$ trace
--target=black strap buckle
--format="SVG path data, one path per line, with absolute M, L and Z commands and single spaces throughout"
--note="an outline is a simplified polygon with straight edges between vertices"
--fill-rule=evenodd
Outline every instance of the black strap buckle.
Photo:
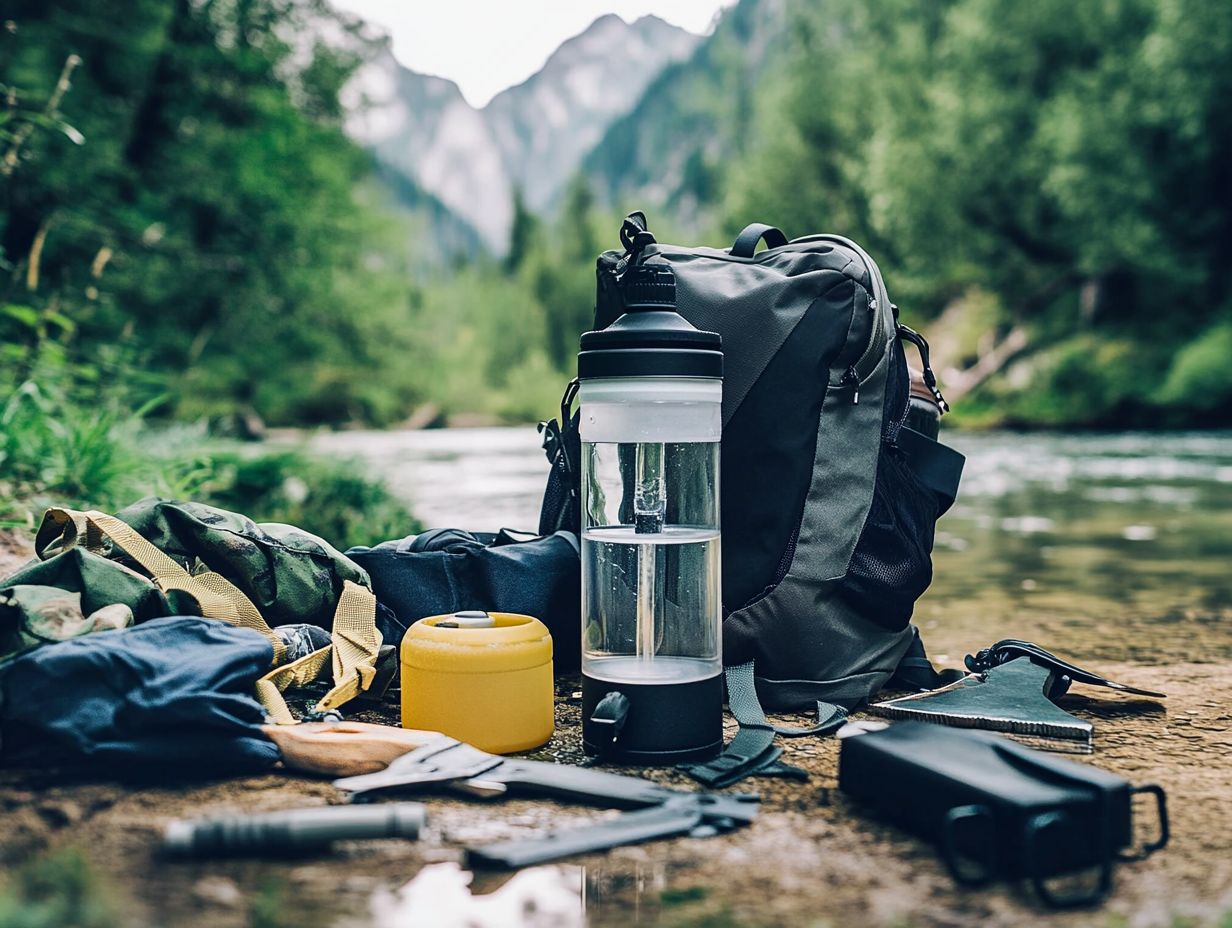
M 1144 843 L 1133 852 L 1118 855 L 1119 860 L 1127 862 L 1143 860 L 1155 852 L 1162 849 L 1167 845 L 1170 835 L 1170 828 L 1166 802 L 1166 795 L 1162 787 L 1156 784 L 1149 784 L 1130 788 L 1131 796 L 1142 794 L 1152 795 L 1155 799 L 1155 808 L 1159 829 L 1158 836 L 1155 840 Z
M 1022 838 L 1024 869 L 1037 896 L 1047 905 L 1056 909 L 1085 907 L 1099 902 L 1109 893 L 1112 883 L 1112 855 L 1104 856 L 1096 865 L 1095 881 L 1085 890 L 1078 888 L 1060 895 L 1048 882 L 1046 862 L 1048 853 L 1048 833 L 1054 830 L 1063 830 L 1068 818 L 1064 811 L 1056 810 L 1037 814 L 1027 821 Z

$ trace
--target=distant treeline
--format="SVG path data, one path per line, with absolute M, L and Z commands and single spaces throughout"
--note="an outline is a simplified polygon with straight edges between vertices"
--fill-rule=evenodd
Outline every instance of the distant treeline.
M 518 200 L 509 251 L 428 272 L 411 254 L 433 246 L 430 219 L 391 210 L 369 158 L 342 134 L 341 89 L 373 47 L 363 28 L 317 0 L 62 0 L 18 0 L 0 37 L 0 79 L 9 94 L 5 132 L 38 123 L 0 178 L 1 372 L 20 381 L 37 369 L 116 370 L 163 401 L 162 413 L 190 419 L 248 409 L 270 423 L 398 423 L 419 406 L 526 421 L 550 414 L 591 313 L 595 253 L 614 244 L 619 213 L 648 203 L 624 201 L 618 167 L 606 162 L 601 184 L 578 175 L 555 216 L 533 216 Z M 741 27 L 766 0 L 742 0 L 725 28 L 670 75 L 674 85 L 732 88 L 704 101 L 709 116 L 742 129 L 714 134 L 665 132 L 685 102 L 642 103 L 623 126 L 666 144 L 690 187 L 688 208 L 663 202 L 656 227 L 720 244 L 748 220 L 770 220 L 792 234 L 834 230 L 862 240 L 877 257 L 907 318 L 926 325 L 967 422 L 1073 425 L 1232 424 L 1232 5 L 1201 0 L 878 0 L 786 0 L 787 20 L 772 55 Z M 70 53 L 82 59 L 58 105 L 47 108 Z M 742 50 L 760 60 L 755 87 L 741 64 Z
M 974 368 L 950 379 L 962 391 L 967 420 L 1109 425 L 1232 424 L 1232 28 L 1232 5 L 1201 0 L 878 0 L 831 0 L 796 4 L 793 56 L 782 78 L 786 90 L 767 107 L 757 135 L 764 140 L 729 179 L 727 218 L 764 214 L 799 232 L 825 225 L 864 240 L 891 277 L 891 292 L 912 317 L 931 316 L 944 363 Z

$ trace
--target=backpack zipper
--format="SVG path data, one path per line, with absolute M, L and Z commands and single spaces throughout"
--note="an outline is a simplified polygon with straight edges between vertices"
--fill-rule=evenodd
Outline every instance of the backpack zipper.
M 858 405 L 859 401 L 859 392 L 860 380 L 857 372 L 854 366 L 849 366 L 840 381 L 839 388 L 850 385 L 852 392 L 851 405 Z

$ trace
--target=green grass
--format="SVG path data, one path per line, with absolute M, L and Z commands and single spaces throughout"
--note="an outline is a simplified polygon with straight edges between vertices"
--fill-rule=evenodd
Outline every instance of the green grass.
M 120 403 L 79 400 L 56 387 L 30 380 L 15 388 L 0 404 L 0 514 L 10 520 L 29 514 L 19 502 L 48 496 L 72 504 L 90 501 L 109 503 L 144 484 L 155 483 L 160 463 L 145 452 L 140 411 L 129 410 Z
M 350 462 L 314 458 L 300 451 L 261 452 L 218 443 L 204 425 L 151 426 L 145 417 L 159 399 L 138 403 L 114 382 L 90 384 L 49 370 L 0 395 L 0 527 L 35 527 L 43 509 L 51 505 L 116 511 L 146 496 L 195 500 L 243 513 L 258 521 L 290 523 L 320 536 L 342 550 L 356 544 L 369 544 L 419 531 L 420 525 L 381 482 L 370 479 Z
M 257 893 L 251 902 L 249 924 L 250 928 L 292 928 L 293 922 L 286 912 L 288 888 L 284 880 L 273 878 L 262 881 Z
M 99 878 L 80 853 L 74 850 L 66 850 L 39 857 L 9 872 L 0 875 L 0 928 L 115 928 L 120 922 Z

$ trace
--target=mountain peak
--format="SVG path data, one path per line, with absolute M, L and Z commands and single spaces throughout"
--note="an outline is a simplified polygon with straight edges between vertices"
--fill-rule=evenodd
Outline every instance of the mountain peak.
M 657 29 L 688 31 L 669 22 L 656 14 L 651 13 L 640 16 L 630 25 L 634 28 L 645 29 L 653 28 Z
M 521 189 L 531 210 L 548 209 L 610 124 L 635 106 L 646 85 L 668 65 L 689 56 L 701 38 L 651 15 L 630 23 L 612 12 L 596 18 L 586 29 L 562 43 L 534 76 L 499 93 L 481 110 L 469 105 L 453 82 L 405 69 L 387 55 L 375 72 L 365 68 L 355 81 L 377 105 L 352 122 L 354 135 L 370 146 L 383 166 L 400 172 L 476 228 L 494 252 L 505 248 L 511 216 L 512 190 Z
M 580 34 L 584 34 L 600 24 L 612 24 L 618 22 L 625 25 L 628 25 L 627 21 L 617 13 L 613 12 L 609 12 L 600 15 Z

